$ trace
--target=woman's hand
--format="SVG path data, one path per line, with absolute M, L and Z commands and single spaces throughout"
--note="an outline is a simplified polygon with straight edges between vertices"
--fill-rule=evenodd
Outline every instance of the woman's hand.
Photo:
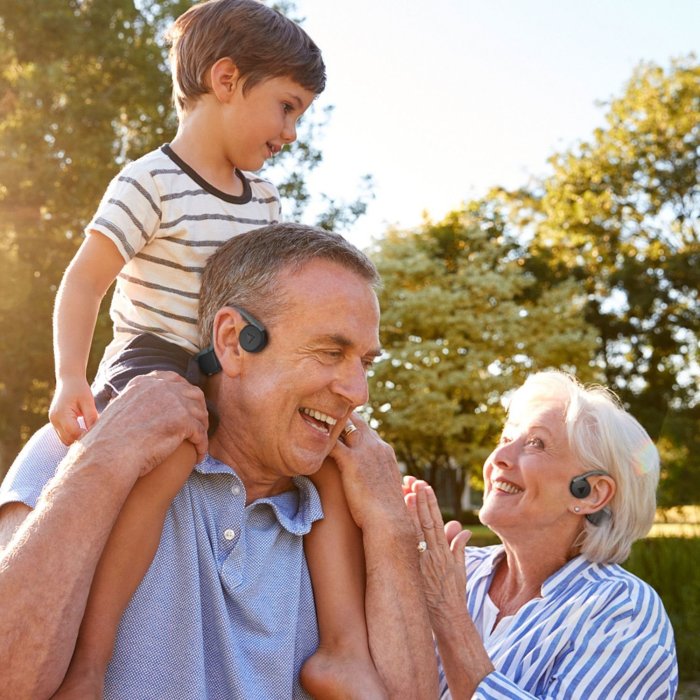
M 445 621 L 449 622 L 455 614 L 464 614 L 466 589 L 465 554 L 465 546 L 471 536 L 471 532 L 463 529 L 458 521 L 451 521 L 444 525 L 436 497 L 433 490 L 428 483 L 407 475 L 403 480 L 404 500 L 413 520 L 421 552 L 419 558 L 426 599 L 433 627 Z
M 419 542 L 424 542 L 426 547 L 419 555 L 420 565 L 430 620 L 452 698 L 467 698 L 472 696 L 482 679 L 494 670 L 488 655 L 469 615 L 466 602 L 465 546 L 471 535 L 470 531 L 463 531 L 458 521 L 451 521 L 444 525 L 434 492 L 426 482 L 417 480 L 413 477 L 403 477 L 404 496 L 408 510 L 412 516 Z

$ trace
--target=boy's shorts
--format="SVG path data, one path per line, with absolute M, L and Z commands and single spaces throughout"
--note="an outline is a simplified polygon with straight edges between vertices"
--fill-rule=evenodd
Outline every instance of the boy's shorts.
M 183 377 L 192 384 L 203 389 L 206 377 L 201 371 L 195 357 L 181 347 L 152 334 L 145 333 L 136 336 L 125 345 L 121 351 L 106 368 L 100 371 L 100 385 L 92 387 L 98 412 L 102 412 L 109 402 L 121 393 L 132 378 L 155 371 L 172 371 Z M 209 412 L 209 437 L 213 434 L 218 424 L 218 416 L 213 406 L 207 400 L 207 408 Z

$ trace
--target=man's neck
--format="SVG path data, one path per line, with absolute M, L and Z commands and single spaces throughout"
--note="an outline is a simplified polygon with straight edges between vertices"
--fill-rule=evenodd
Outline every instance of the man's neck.
M 232 444 L 236 446 L 237 442 L 233 438 L 227 439 L 217 431 L 210 441 L 209 454 L 220 462 L 228 466 L 234 471 L 243 484 L 246 492 L 246 505 L 261 498 L 270 497 L 290 490 L 294 487 L 292 477 L 274 475 L 263 465 L 259 464 L 254 458 L 235 448 L 226 448 Z

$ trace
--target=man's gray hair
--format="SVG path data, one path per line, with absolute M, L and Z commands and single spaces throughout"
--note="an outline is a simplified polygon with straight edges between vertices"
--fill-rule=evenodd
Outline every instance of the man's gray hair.
M 286 305 L 279 291 L 278 282 L 281 271 L 296 272 L 313 260 L 326 260 L 352 271 L 376 289 L 380 286 L 380 277 L 374 265 L 366 255 L 338 234 L 302 224 L 282 223 L 265 226 L 234 237 L 222 245 L 209 259 L 203 273 L 199 305 L 199 334 L 201 347 L 206 347 L 211 342 L 214 318 L 219 309 L 229 305 L 241 307 L 267 324 L 272 324 Z

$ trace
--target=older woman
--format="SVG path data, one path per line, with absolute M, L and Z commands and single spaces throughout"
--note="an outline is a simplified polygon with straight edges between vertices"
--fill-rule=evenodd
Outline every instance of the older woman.
M 585 388 L 567 374 L 550 371 L 533 374 L 513 396 L 501 440 L 484 464 L 485 494 L 479 519 L 502 538 L 503 545 L 465 549 L 469 535 L 453 522 L 444 527 L 434 494 L 428 484 L 407 477 L 404 484 L 406 502 L 420 533 L 420 563 L 432 626 L 442 663 L 441 698 L 629 698 L 673 698 L 677 687 L 677 666 L 672 628 L 659 597 L 651 587 L 618 565 L 628 557 L 632 543 L 647 533 L 653 521 L 659 469 L 658 453 L 646 432 L 633 417 L 623 410 L 612 394 L 603 388 Z

